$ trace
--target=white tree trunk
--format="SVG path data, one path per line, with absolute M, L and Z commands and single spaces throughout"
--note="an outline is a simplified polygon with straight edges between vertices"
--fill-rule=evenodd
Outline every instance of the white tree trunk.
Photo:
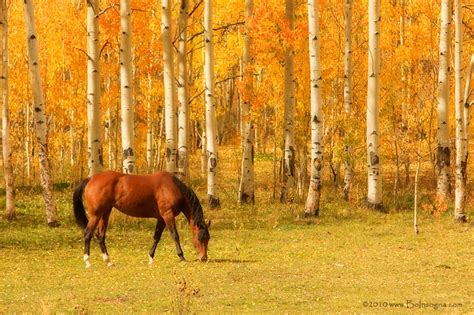
M 187 40 L 188 14 L 189 4 L 189 0 L 181 0 L 178 24 L 179 25 L 178 52 L 178 175 L 181 179 L 186 181 L 188 177 L 188 163 L 189 159 L 188 152 L 189 116 L 189 98 L 187 57 L 187 48 L 186 44 Z
M 217 193 L 217 175 L 216 177 L 218 163 L 217 150 L 217 131 L 215 110 L 214 89 L 214 61 L 212 21 L 212 0 L 205 0 L 204 7 L 204 28 L 205 50 L 205 63 L 204 67 L 205 81 L 206 122 L 207 157 L 208 163 L 207 161 L 208 180 L 207 184 L 208 188 L 208 206 L 211 208 L 219 207 L 220 203 Z
M 344 35 L 345 48 L 344 77 L 344 109 L 347 121 L 350 121 L 352 108 L 352 56 L 352 6 L 353 0 L 345 0 L 345 7 L 344 14 L 345 18 Z M 343 193 L 345 201 L 349 200 L 350 191 L 352 183 L 352 179 L 354 171 L 352 150 L 352 146 L 349 139 L 351 137 L 347 137 L 348 131 L 345 131 L 346 137 L 344 147 L 344 168 L 345 168 Z M 352 124 L 346 124 L 346 127 L 350 126 Z
M 294 50 L 293 45 L 289 43 L 285 52 L 285 94 L 284 131 L 284 141 L 285 145 L 284 150 L 284 164 L 281 196 L 280 201 L 285 203 L 288 199 L 288 191 L 294 186 L 295 168 L 294 128 L 295 97 L 294 92 L 295 88 L 294 69 Z M 288 22 L 289 28 L 292 32 L 294 29 L 294 0 L 285 0 L 285 15 Z
M 454 56 L 455 90 L 455 108 L 456 130 L 456 154 L 455 199 L 455 218 L 461 221 L 465 221 L 465 199 L 466 201 L 465 189 L 466 166 L 464 159 L 466 149 L 464 139 L 464 127 L 463 91 L 462 87 L 463 81 L 463 70 L 462 53 L 463 37 L 461 0 L 454 0 L 454 15 L 455 33 Z
M 353 0 L 345 0 L 344 15 L 344 44 L 345 42 L 344 51 L 345 52 L 344 59 L 345 59 L 344 66 L 344 109 L 346 113 L 350 113 L 352 109 L 352 71 L 352 10 Z
M 1 50 L 0 65 L 1 67 L 0 94 L 2 105 L 2 141 L 4 172 L 6 196 L 6 203 L 5 216 L 9 221 L 14 220 L 16 216 L 15 209 L 15 202 L 14 183 L 13 170 L 11 158 L 10 133 L 9 110 L 8 61 L 8 9 L 6 0 L 0 0 L 0 17 L 1 23 L 0 38 Z
M 172 29 L 172 16 L 171 12 L 172 8 L 172 0 L 162 0 L 162 32 L 164 77 L 165 117 L 166 154 L 166 168 L 168 172 L 175 173 L 177 172 L 177 138 L 175 98 L 175 80 L 173 62 L 173 46 L 171 37 Z
M 306 215 L 318 215 L 322 182 L 323 150 L 323 134 L 321 88 L 322 83 L 320 55 L 319 32 L 319 12 L 317 0 L 308 0 L 309 44 L 310 74 L 311 84 L 310 82 L 311 100 L 311 154 L 311 177 L 308 194 L 304 211 Z
M 380 157 L 379 148 L 380 144 L 379 136 L 380 132 L 379 125 L 379 91 L 380 69 L 380 0 L 369 0 L 369 13 L 368 17 L 369 25 L 369 40 L 368 63 L 368 85 L 367 108 L 367 142 L 368 164 L 368 193 L 367 198 L 368 206 L 376 209 L 382 207 L 382 183 L 380 173 Z
M 148 77 L 148 91 L 147 95 L 146 118 L 146 124 L 147 128 L 146 139 L 146 151 L 147 173 L 149 174 L 153 172 L 154 164 L 153 140 L 153 119 L 154 115 L 152 113 L 152 98 L 151 94 L 152 88 L 152 76 L 149 72 Z
M 134 135 L 134 109 L 132 96 L 133 88 L 132 65 L 132 58 L 131 39 L 132 35 L 131 18 L 130 0 L 120 0 L 121 31 L 120 50 L 120 62 L 121 84 L 121 114 L 122 122 L 121 121 L 122 136 L 123 173 L 136 173 L 135 164 Z
M 449 65 L 450 59 L 450 50 L 449 46 L 450 40 L 450 0 L 441 0 L 441 24 L 440 35 L 439 54 L 438 99 L 438 118 L 437 139 L 438 143 L 437 152 L 437 167 L 438 171 L 437 186 L 437 192 L 439 201 L 444 202 L 450 190 L 450 154 L 449 131 L 449 85 L 450 69 Z
M 99 63 L 100 53 L 99 30 L 99 7 L 98 0 L 87 0 L 87 36 L 88 56 L 87 69 L 88 73 L 87 92 L 88 131 L 88 157 L 89 177 L 103 170 L 103 159 L 102 144 L 101 129 L 100 100 L 101 95 L 100 86 L 100 68 Z
M 241 96 L 242 103 L 241 106 L 242 110 L 241 114 L 242 146 L 243 154 L 241 172 L 241 178 L 239 188 L 239 203 L 255 203 L 254 162 L 254 147 L 255 133 L 253 121 L 252 121 L 250 112 L 251 102 L 250 98 L 253 93 L 253 56 L 251 53 L 251 46 L 250 21 L 253 15 L 253 10 L 254 0 L 245 0 L 245 14 L 246 22 L 244 40 L 244 51 L 242 60 L 243 74 L 243 79 L 245 92 Z
M 56 205 L 53 194 L 53 184 L 50 163 L 48 155 L 47 128 L 44 99 L 40 72 L 38 46 L 38 42 L 35 24 L 34 8 L 32 0 L 24 0 L 24 6 L 28 51 L 29 71 L 33 97 L 34 115 L 38 145 L 38 154 L 40 169 L 40 180 L 43 191 L 43 195 L 45 203 L 47 222 L 50 227 L 57 227 L 59 223 L 56 217 L 57 213 Z

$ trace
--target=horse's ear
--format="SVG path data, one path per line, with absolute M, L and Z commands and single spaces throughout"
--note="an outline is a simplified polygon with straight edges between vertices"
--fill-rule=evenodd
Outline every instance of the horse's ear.
M 211 220 L 209 220 L 207 224 L 207 228 L 209 228 L 211 224 Z

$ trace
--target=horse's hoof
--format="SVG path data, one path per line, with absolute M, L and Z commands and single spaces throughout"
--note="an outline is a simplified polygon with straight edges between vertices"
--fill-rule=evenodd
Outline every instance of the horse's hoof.
M 107 267 L 111 267 L 114 266 L 114 263 L 113 263 L 109 261 L 108 263 L 107 261 Z
M 186 259 L 182 256 L 180 256 L 180 262 L 186 262 Z
M 149 265 L 153 265 L 154 261 L 154 257 L 153 259 L 150 255 L 149 258 Z
M 86 261 L 85 264 L 86 264 L 85 268 L 87 269 L 91 267 L 91 263 L 88 261 Z

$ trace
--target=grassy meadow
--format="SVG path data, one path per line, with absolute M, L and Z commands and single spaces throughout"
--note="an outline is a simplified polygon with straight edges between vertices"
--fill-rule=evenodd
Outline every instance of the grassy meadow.
M 179 218 L 178 226 L 187 262 L 180 264 L 169 234 L 165 233 L 158 247 L 154 265 L 149 267 L 147 253 L 151 245 L 155 222 L 151 220 L 129 218 L 114 210 L 107 236 L 108 249 L 114 265 L 108 268 L 103 262 L 97 241 L 91 244 L 91 269 L 85 269 L 82 259 L 83 243 L 81 230 L 74 224 L 70 200 L 72 191 L 69 187 L 58 187 L 56 193 L 62 225 L 54 230 L 45 225 L 41 194 L 37 188 L 20 188 L 17 195 L 18 220 L 11 224 L 0 218 L 0 313 L 163 313 L 236 313 L 278 313 L 311 312 L 386 313 L 419 312 L 466 313 L 473 312 L 473 227 L 471 223 L 461 225 L 452 221 L 450 210 L 436 217 L 421 208 L 419 220 L 420 234 L 414 235 L 412 224 L 412 197 L 409 191 L 395 201 L 387 198 L 387 214 L 367 210 L 360 206 L 363 190 L 357 187 L 352 202 L 344 203 L 332 187 L 325 187 L 320 217 L 311 219 L 299 218 L 303 205 L 301 201 L 283 205 L 272 199 L 272 173 L 271 160 L 261 155 L 256 161 L 258 185 L 256 206 L 238 206 L 235 201 L 239 161 L 228 154 L 220 174 L 222 183 L 220 194 L 222 209 L 212 211 L 205 209 L 206 218 L 212 220 L 209 263 L 198 262 L 190 240 L 190 232 L 184 220 Z M 193 179 L 192 184 L 201 198 L 205 198 L 205 180 Z M 429 204 L 429 185 L 423 185 L 422 203 Z M 192 177 L 198 179 L 199 166 L 195 157 Z M 363 173 L 358 183 L 363 187 Z

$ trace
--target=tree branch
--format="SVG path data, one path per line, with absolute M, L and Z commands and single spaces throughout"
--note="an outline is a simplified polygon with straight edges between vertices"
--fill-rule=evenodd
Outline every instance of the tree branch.
M 238 21 L 240 22 L 231 23 L 220 27 L 214 28 L 213 27 L 213 31 L 216 31 L 225 30 L 229 28 L 237 26 L 243 25 L 246 23 L 243 21 Z M 203 34 L 204 34 L 204 29 L 203 31 L 193 34 L 188 40 L 188 42 L 192 41 L 195 38 Z

